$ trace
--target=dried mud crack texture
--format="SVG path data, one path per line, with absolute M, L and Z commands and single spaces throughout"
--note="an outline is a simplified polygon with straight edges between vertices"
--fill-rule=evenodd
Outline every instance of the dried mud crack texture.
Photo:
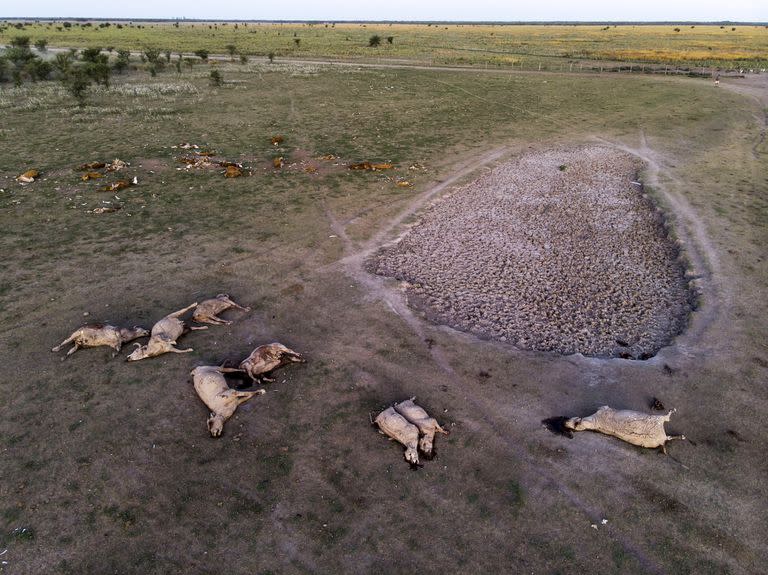
M 425 312 L 430 320 L 481 336 L 507 342 L 523 349 L 607 357 L 647 359 L 684 330 L 692 303 L 683 261 L 674 241 L 666 234 L 663 218 L 650 199 L 631 183 L 643 165 L 634 157 L 606 146 L 588 146 L 565 150 L 554 150 L 527 154 L 505 164 L 435 203 L 397 243 L 381 249 L 368 263 L 369 271 L 405 281 L 409 305 Z

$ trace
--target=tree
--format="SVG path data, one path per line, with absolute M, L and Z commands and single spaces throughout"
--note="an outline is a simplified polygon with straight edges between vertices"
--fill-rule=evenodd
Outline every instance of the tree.
M 193 53 L 201 59 L 202 60 L 207 62 L 209 54 L 208 50 L 202 49 L 197 50 Z
M 268 58 L 271 64 L 272 63 L 273 63 L 275 57 L 275 53 L 271 51 L 271 52 L 268 53 Z
M 5 75 L 8 67 L 8 63 L 7 59 L 3 56 L 0 56 L 0 82 L 4 82 L 6 79 Z
M 47 39 L 41 38 L 36 41 L 34 45 L 35 45 L 36 49 L 41 52 L 46 52 L 48 43 Z
M 221 74 L 218 70 L 212 70 L 209 77 L 211 86 L 216 87 L 221 86 L 223 82 L 223 78 Z
M 229 55 L 230 55 L 231 61 L 234 61 L 234 56 L 237 50 L 237 46 L 233 44 L 229 44 L 225 46 L 225 47 Z
M 372 35 L 369 39 L 369 47 L 377 47 L 380 45 L 381 41 L 381 37 L 378 35 Z

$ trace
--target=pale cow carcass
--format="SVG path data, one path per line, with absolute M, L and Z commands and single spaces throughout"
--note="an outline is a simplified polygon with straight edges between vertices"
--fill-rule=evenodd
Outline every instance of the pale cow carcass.
M 435 419 L 430 416 L 423 408 L 415 403 L 415 396 L 409 399 L 394 405 L 394 409 L 409 422 L 417 427 L 421 436 L 419 440 L 419 448 L 428 459 L 433 456 L 434 437 L 436 432 L 448 435 L 448 431 L 444 430 Z
M 95 323 L 83 326 L 74 332 L 58 346 L 52 348 L 52 352 L 57 352 L 70 343 L 75 343 L 62 360 L 76 352 L 78 349 L 102 346 L 108 346 L 115 350 L 113 357 L 119 353 L 123 344 L 150 334 L 149 330 L 138 326 L 131 328 L 120 328 L 107 324 Z
M 404 458 L 414 467 L 418 466 L 419 462 L 418 450 L 419 430 L 417 426 L 410 422 L 404 417 L 396 411 L 394 407 L 389 407 L 383 411 L 375 418 L 374 422 L 382 433 L 391 439 L 400 443 L 405 447 Z
M 250 307 L 244 307 L 231 300 L 227 294 L 219 294 L 214 298 L 208 299 L 198 304 L 193 313 L 192 319 L 199 323 L 206 323 L 216 325 L 227 325 L 232 324 L 232 322 L 216 316 L 232 307 L 243 311 L 250 311 Z
M 240 363 L 239 368 L 247 373 L 254 382 L 275 381 L 266 375 L 275 369 L 290 363 L 303 363 L 306 361 L 302 355 L 280 343 L 275 342 L 257 347 L 247 358 Z
M 252 391 L 240 391 L 229 387 L 223 374 L 233 372 L 239 372 L 243 370 L 214 366 L 200 366 L 190 372 L 192 377 L 195 390 L 200 398 L 211 411 L 207 421 L 208 430 L 213 438 L 221 435 L 224 424 L 235 412 L 238 406 L 255 396 L 264 394 L 266 390 L 262 389 Z
M 663 425 L 669 421 L 674 410 L 669 411 L 666 415 L 649 415 L 644 413 L 628 410 L 616 410 L 606 406 L 601 406 L 593 415 L 581 418 L 577 417 L 568 419 L 564 423 L 564 428 L 576 431 L 591 430 L 615 437 L 634 445 L 647 448 L 655 448 L 659 447 L 666 453 L 665 442 L 676 439 L 685 439 L 685 435 L 667 435 Z
M 186 353 L 195 351 L 191 348 L 185 349 L 179 349 L 175 347 L 178 338 L 189 331 L 208 329 L 207 326 L 189 327 L 179 317 L 196 307 L 197 302 L 187 307 L 167 315 L 156 323 L 151 330 L 150 339 L 146 345 L 134 344 L 138 347 L 127 357 L 127 361 L 136 361 L 169 353 Z

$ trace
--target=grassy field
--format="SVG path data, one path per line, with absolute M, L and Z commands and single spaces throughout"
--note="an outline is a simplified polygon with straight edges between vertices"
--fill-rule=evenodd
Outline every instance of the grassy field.
M 192 23 L 124 23 L 101 27 L 98 22 L 84 24 L 76 22 L 66 29 L 61 22 L 29 23 L 20 30 L 7 22 L 0 33 L 0 43 L 5 43 L 15 35 L 29 35 L 34 39 L 45 38 L 54 46 L 95 47 L 138 50 L 149 48 L 189 53 L 203 48 L 213 53 L 226 53 L 226 46 L 232 44 L 244 54 L 265 56 L 273 51 L 278 57 L 303 58 L 384 58 L 416 60 L 433 64 L 511 66 L 553 66 L 567 62 L 586 60 L 663 64 L 685 67 L 764 68 L 768 65 L 768 27 L 760 26 L 675 25 L 649 26 L 618 25 L 614 26 L 584 25 L 520 25 L 342 24 Z M 371 35 L 381 36 L 381 45 L 375 49 L 368 46 Z
M 111 89 L 94 90 L 82 109 L 54 82 L 0 87 L 0 314 L 0 451 L 0 555 L 2 573 L 437 573 L 758 573 L 768 555 L 765 510 L 766 308 L 767 150 L 760 136 L 764 105 L 701 79 L 401 70 L 253 62 L 220 65 L 226 84 L 211 88 L 206 67 L 151 78 L 145 71 L 115 77 Z M 590 140 L 594 136 L 635 148 L 645 138 L 663 166 L 654 185 L 687 205 L 711 243 L 713 289 L 705 291 L 708 325 L 649 362 L 587 360 L 511 349 L 400 316 L 340 263 L 425 193 L 463 168 L 468 176 L 490 150 L 507 154 Z M 368 53 L 361 43 L 380 28 L 227 26 L 216 30 L 189 26 L 56 32 L 43 26 L 52 44 L 133 47 L 152 42 L 187 51 L 203 44 L 215 51 L 232 40 L 251 53 L 281 45 L 281 54 L 343 56 Z M 129 364 L 101 349 L 80 351 L 63 363 L 50 349 L 84 321 L 150 325 L 165 314 L 220 291 L 255 309 L 251 314 L 232 313 L 235 324 L 185 336 L 194 353 Z M 257 345 L 276 339 L 306 354 L 309 363 L 283 369 L 267 394 L 243 405 L 217 441 L 206 434 L 206 412 L 187 379 L 194 365 L 239 360 Z M 645 410 L 652 395 L 678 410 L 673 427 L 693 440 L 672 445 L 670 458 L 587 433 L 568 440 L 545 431 L 539 421 L 555 414 L 585 414 L 601 404 Z M 415 394 L 453 433 L 437 442 L 439 457 L 414 473 L 402 459 L 402 450 L 370 429 L 368 413 Z M 251 177 L 225 180 L 219 171 L 178 170 L 179 143 L 193 142 L 252 168 Z M 98 192 L 104 181 L 82 182 L 74 168 L 85 161 L 123 159 L 140 184 L 116 194 Z M 393 27 L 392 57 L 419 55 L 407 38 L 480 35 L 484 28 Z M 394 171 L 354 173 L 341 164 L 368 160 L 395 162 Z M 22 187 L 13 178 L 31 167 L 41 171 L 40 180 Z M 729 40 L 765 30 L 709 31 Z M 97 216 L 92 209 L 116 204 L 122 210 Z M 287 162 L 281 170 L 271 166 L 277 154 Z M 312 46 L 331 37 L 326 53 Z M 303 38 L 294 54 L 293 29 Z M 488 28 L 513 35 L 524 29 Z M 679 37 L 704 34 L 697 26 Z

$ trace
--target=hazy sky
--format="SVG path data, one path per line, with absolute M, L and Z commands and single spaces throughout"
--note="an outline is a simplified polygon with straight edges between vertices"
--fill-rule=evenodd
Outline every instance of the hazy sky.
M 734 21 L 768 21 L 768 0 L 639 0 L 632 3 L 618 0 L 545 0 L 518 2 L 507 0 L 478 0 L 455 2 L 440 0 L 388 0 L 368 3 L 363 0 L 303 0 L 275 1 L 219 0 L 202 2 L 191 0 L 130 0 L 123 2 L 97 2 L 82 0 L 0 0 L 0 17 L 189 18 L 238 20 L 244 19 L 297 20 L 451 20 L 540 21 L 562 20 L 579 21 L 611 20 L 652 21 L 670 20 L 697 21 L 729 20 Z

